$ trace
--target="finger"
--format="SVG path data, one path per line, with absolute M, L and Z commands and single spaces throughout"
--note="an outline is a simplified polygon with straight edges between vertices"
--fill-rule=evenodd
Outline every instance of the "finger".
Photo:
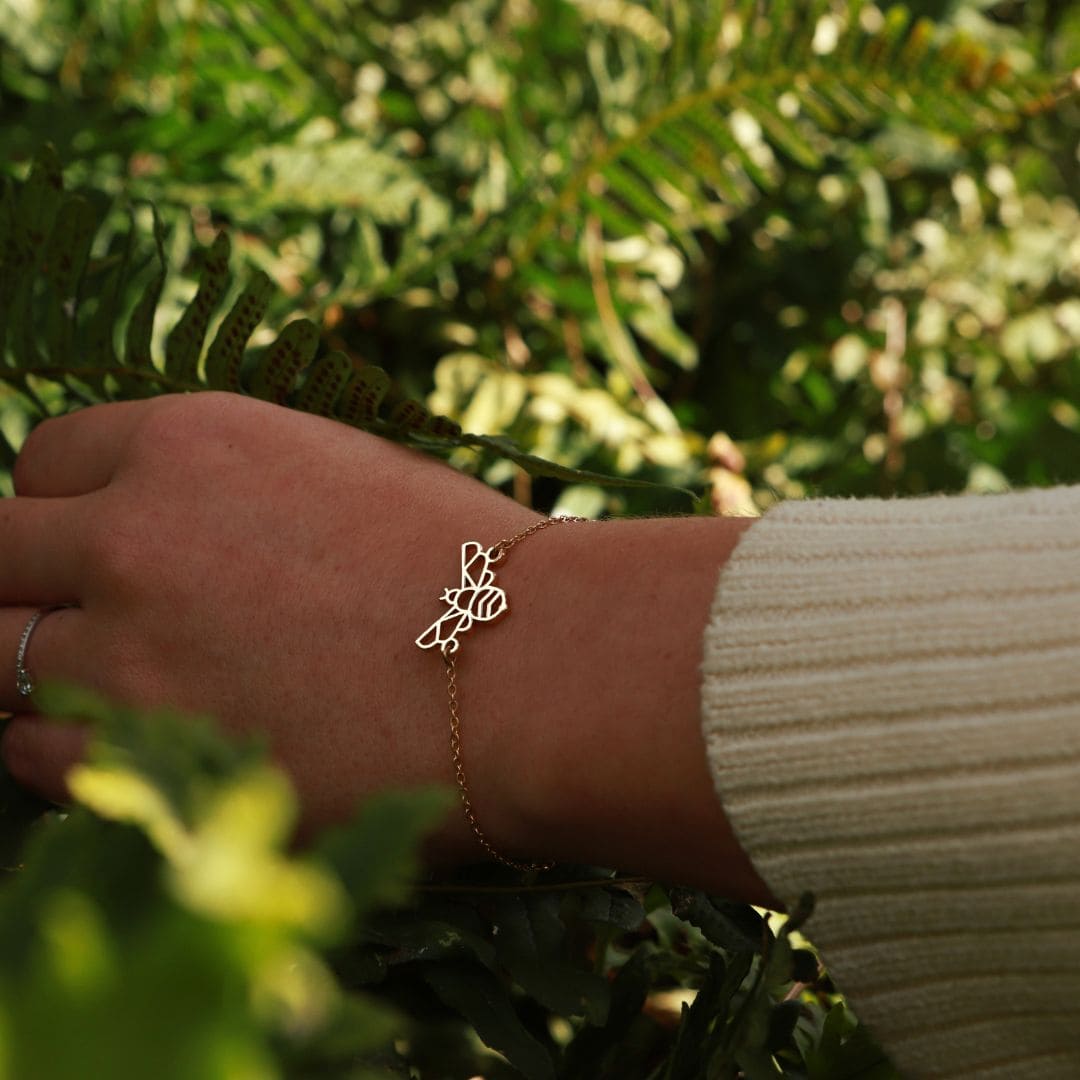
M 43 681 L 85 682 L 87 671 L 92 661 L 86 654 L 86 642 L 90 640 L 86 627 L 86 614 L 79 609 L 71 608 L 45 613 L 34 627 L 24 650 L 23 663 L 32 683 L 39 686 Z M 38 608 L 20 607 L 0 608 L 0 711 L 13 713 L 30 711 L 33 707 L 33 699 L 19 693 L 17 682 L 17 663 L 20 640 Z
M 9 721 L 0 738 L 0 756 L 12 777 L 19 785 L 44 798 L 59 803 L 71 801 L 65 777 L 72 767 L 84 758 L 90 733 L 86 727 L 70 723 L 50 721 L 31 715 L 17 715 Z
M 16 497 L 0 500 L 0 604 L 25 604 L 38 606 L 79 601 L 87 585 L 85 550 L 82 540 L 86 536 L 91 515 L 97 508 L 84 499 L 37 499 Z M 0 637 L 0 650 L 8 639 Z
M 91 406 L 63 416 L 50 418 L 39 424 L 26 439 L 17 458 L 12 474 L 16 494 L 37 497 L 62 497 L 87 493 L 106 486 L 118 466 L 130 434 L 144 416 L 149 403 L 143 400 Z

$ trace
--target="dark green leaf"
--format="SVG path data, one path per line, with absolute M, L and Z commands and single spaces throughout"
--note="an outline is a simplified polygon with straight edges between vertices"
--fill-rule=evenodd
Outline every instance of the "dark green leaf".
M 695 926 L 714 944 L 728 951 L 759 951 L 762 946 L 763 919 L 748 905 L 720 899 L 696 890 L 679 887 L 670 890 L 671 907 L 674 914 Z
M 899 1080 L 899 1075 L 864 1026 L 860 1024 L 841 1001 L 831 1008 L 825 1019 L 819 1044 L 805 1055 L 808 1080 Z
M 128 322 L 125 338 L 124 362 L 127 367 L 142 370 L 152 369 L 151 347 L 155 315 L 165 282 L 167 272 L 164 248 L 164 226 L 156 207 L 151 207 L 153 227 L 155 269 L 137 302 Z
M 489 930 L 471 908 L 461 905 L 454 907 L 425 905 L 417 911 L 387 912 L 375 915 L 363 928 L 360 937 L 363 942 L 381 947 L 381 964 L 386 969 L 419 961 L 474 960 L 494 972 L 498 968 L 494 944 L 489 939 Z
M 603 978 L 584 968 L 583 957 L 570 958 L 566 927 L 559 915 L 560 899 L 556 893 L 531 893 L 504 898 L 494 907 L 495 939 L 498 956 L 515 981 L 529 994 L 555 1013 L 564 1016 L 585 1016 L 590 1024 L 603 1025 L 609 1006 L 609 987 Z
M 391 385 L 391 379 L 383 369 L 373 365 L 366 364 L 353 372 L 342 394 L 336 410 L 339 417 L 349 423 L 360 424 L 372 421 L 377 417 L 381 405 Z
M 73 196 L 63 201 L 43 259 L 43 275 L 51 288 L 45 324 L 46 354 L 50 363 L 58 367 L 79 362 L 75 346 L 78 285 L 84 272 L 98 223 L 98 212 L 88 200 L 80 196 Z
M 318 348 L 319 332 L 314 323 L 306 319 L 296 319 L 287 324 L 274 342 L 258 360 L 250 376 L 250 393 L 256 397 L 279 404 L 284 404 L 291 393 L 300 371 L 312 361 Z
M 800 1016 L 801 1008 L 799 1002 L 795 1000 L 788 1000 L 779 1003 L 773 1007 L 769 1017 L 769 1024 L 766 1039 L 766 1046 L 768 1050 L 775 1052 L 790 1046 L 795 1026 Z
M 334 415 L 334 406 L 348 382 L 353 370 L 352 361 L 342 351 L 334 351 L 313 362 L 307 372 L 294 403 L 296 408 L 322 416 L 328 417 Z
M 217 236 L 211 248 L 205 252 L 198 290 L 174 328 L 167 337 L 165 347 L 165 370 L 169 377 L 184 385 L 196 383 L 200 356 L 210 319 L 223 297 L 229 282 L 229 259 L 231 246 L 227 233 L 221 232 Z
M 560 1072 L 560 1080 L 594 1080 L 599 1077 L 615 1077 L 626 1075 L 626 1068 L 620 1069 L 620 1060 L 631 1069 L 636 1063 L 635 1029 L 644 1023 L 642 1013 L 650 985 L 648 948 L 643 947 L 634 951 L 617 972 L 611 986 L 611 1000 L 606 1023 L 603 1027 L 585 1026 L 567 1047 Z
M 23 848 L 30 826 L 51 808 L 50 804 L 26 791 L 15 783 L 4 765 L 0 761 L 0 879 L 17 870 L 21 861 Z
M 576 889 L 565 894 L 562 901 L 562 912 L 565 917 L 611 926 L 621 930 L 636 930 L 645 919 L 645 911 L 641 902 L 625 890 L 615 887 L 599 886 L 591 889 Z
M 78 379 L 90 385 L 100 394 L 104 392 L 106 373 L 119 366 L 116 348 L 116 336 L 126 283 L 134 248 L 134 229 L 130 229 L 116 241 L 118 249 L 111 251 L 104 278 L 98 289 L 97 306 L 70 361 Z
M 506 986 L 484 968 L 456 964 L 425 967 L 424 977 L 442 1001 L 469 1021 L 486 1044 L 499 1052 L 529 1080 L 555 1080 L 555 1067 L 550 1053 L 523 1025 L 516 1011 Z
M 490 449 L 521 466 L 530 475 L 558 479 L 573 483 L 590 483 L 607 487 L 622 487 L 649 490 L 662 490 L 684 494 L 691 499 L 696 498 L 695 493 L 686 489 L 634 478 L 612 476 L 590 470 L 563 466 L 522 451 L 512 440 L 502 436 L 489 436 L 466 433 L 461 436 L 460 444 Z M 419 445 L 438 446 L 433 442 L 427 442 L 422 434 L 413 433 L 409 440 Z
M 817 958 L 812 951 L 805 949 L 794 949 L 792 955 L 792 977 L 794 981 L 806 983 L 813 983 L 818 977 L 819 966 Z
M 264 271 L 256 271 L 249 282 L 224 318 L 207 352 L 205 363 L 205 380 L 209 388 L 236 392 L 241 389 L 240 373 L 247 341 L 265 313 L 275 290 L 273 282 Z
M 402 903 L 410 896 L 419 870 L 419 846 L 421 841 L 446 815 L 454 800 L 452 791 L 443 787 L 404 792 L 384 791 L 367 799 L 351 824 L 324 833 L 317 847 L 318 856 L 330 864 L 347 888 L 358 917 L 374 906 Z

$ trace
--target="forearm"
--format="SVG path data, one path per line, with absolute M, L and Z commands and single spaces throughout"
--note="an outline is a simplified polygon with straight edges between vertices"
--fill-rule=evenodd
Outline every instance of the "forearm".
M 666 880 L 698 885 L 727 896 L 766 904 L 773 900 L 732 835 L 708 771 L 700 727 L 700 665 L 703 633 L 719 572 L 749 520 L 695 517 L 561 525 L 530 538 L 507 559 L 498 576 L 511 602 L 508 617 L 463 646 L 462 708 L 483 752 L 476 781 L 478 813 L 483 817 L 485 799 L 499 817 L 491 823 L 494 838 L 524 854 L 605 865 Z

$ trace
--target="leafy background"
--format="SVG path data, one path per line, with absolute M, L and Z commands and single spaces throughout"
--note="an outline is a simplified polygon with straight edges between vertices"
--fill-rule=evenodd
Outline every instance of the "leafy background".
M 1076 481 L 1080 412 L 1079 8 L 1065 1 L 918 3 L 908 9 L 853 2 L 706 3 L 701 0 L 467 0 L 451 5 L 335 0 L 0 0 L 0 161 L 8 174 L 0 210 L 0 450 L 7 465 L 35 419 L 94 400 L 215 386 L 279 400 L 433 450 L 534 506 L 594 516 L 654 512 L 758 513 L 784 497 L 975 490 Z M 688 890 L 567 866 L 528 880 L 480 866 L 412 892 L 415 842 L 441 806 L 439 793 L 386 797 L 310 856 L 287 850 L 292 795 L 255 748 L 228 747 L 204 727 L 133 716 L 80 697 L 79 712 L 100 725 L 99 749 L 77 784 L 80 806 L 63 820 L 3 788 L 7 880 L 0 892 L 0 1075 L 77 1076 L 226 1076 L 832 1077 L 893 1075 L 823 972 L 799 928 Z

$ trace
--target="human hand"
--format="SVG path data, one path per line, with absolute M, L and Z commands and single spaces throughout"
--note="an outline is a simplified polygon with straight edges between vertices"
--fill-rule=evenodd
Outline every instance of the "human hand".
M 0 680 L 0 709 L 16 712 L 0 743 L 0 753 L 16 781 L 56 801 L 65 799 L 64 775 L 85 749 L 85 731 L 35 715 L 15 690 L 14 645 L 33 614 L 45 605 L 75 604 L 43 617 L 32 639 L 26 664 L 37 679 L 78 683 L 123 703 L 212 713 L 231 733 L 261 732 L 296 784 L 307 830 L 346 818 L 366 795 L 384 787 L 453 782 L 448 740 L 446 671 L 439 656 L 416 648 L 415 639 L 446 610 L 439 593 L 459 582 L 461 542 L 473 538 L 490 547 L 542 517 L 437 460 L 337 423 L 235 395 L 204 393 L 92 407 L 39 425 L 24 446 L 15 467 L 16 498 L 0 501 L 0 641 L 10 642 L 10 677 Z M 617 866 L 759 902 L 772 900 L 732 835 L 708 773 L 700 729 L 700 645 L 716 578 L 747 520 L 691 518 L 633 520 L 545 530 L 500 564 L 498 582 L 510 599 L 508 625 L 467 637 L 458 660 L 466 770 L 482 829 L 504 854 Z M 454 811 L 427 849 L 431 861 L 460 861 L 483 856 L 462 815 Z
M 337 423 L 230 394 L 202 393 L 93 407 L 42 423 L 29 437 L 15 465 L 15 499 L 0 501 L 0 637 L 12 651 L 33 611 L 46 604 L 76 604 L 41 619 L 28 649 L 27 667 L 36 678 L 78 683 L 124 703 L 210 713 L 230 732 L 261 732 L 296 782 L 307 827 L 346 818 L 364 795 L 382 787 L 453 781 L 447 744 L 445 670 L 438 655 L 419 651 L 413 640 L 444 610 L 437 597 L 457 572 L 461 539 L 493 543 L 536 521 L 540 516 L 430 457 Z M 42 719 L 16 691 L 12 663 L 0 685 L 0 708 L 16 713 L 4 734 L 0 752 L 16 780 L 55 801 L 65 798 L 64 775 L 84 751 L 85 729 Z M 465 749 L 492 835 L 513 834 L 496 743 L 480 724 L 469 727 Z M 457 813 L 442 840 L 445 855 L 479 853 Z

